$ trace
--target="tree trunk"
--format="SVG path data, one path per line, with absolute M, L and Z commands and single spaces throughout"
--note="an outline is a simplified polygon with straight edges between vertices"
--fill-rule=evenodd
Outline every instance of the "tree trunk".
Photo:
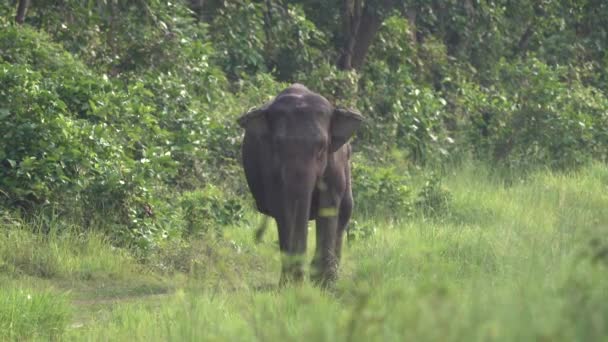
M 343 3 L 342 13 L 343 29 L 344 36 L 343 41 L 342 52 L 337 64 L 338 68 L 342 70 L 348 70 L 352 69 L 352 56 L 361 19 L 362 0 L 344 0 Z
M 18 4 L 17 13 L 15 19 L 15 20 L 17 24 L 22 24 L 24 23 L 28 7 L 29 7 L 29 0 L 19 0 Z
M 358 29 L 355 44 L 353 50 L 351 64 L 354 69 L 360 69 L 363 65 L 366 56 L 373 41 L 373 39 L 380 28 L 384 19 L 378 14 L 367 6 L 366 6 L 362 15 Z
M 224 8 L 224 0 L 189 0 L 189 7 L 194 13 L 196 18 L 200 21 L 206 22 L 210 22 L 216 16 L 218 8 Z
M 413 47 L 416 47 L 418 42 L 417 35 L 417 9 L 413 6 L 412 6 L 407 9 L 407 13 L 406 16 L 408 21 L 410 32 L 410 39 Z
M 514 46 L 513 51 L 513 56 L 524 56 L 526 53 L 530 42 L 535 33 L 535 29 L 538 22 L 546 13 L 545 9 L 543 8 L 542 4 L 537 4 L 533 7 L 533 11 L 529 20 L 527 23 L 526 28 L 524 32 L 518 41 L 516 46 Z
M 271 52 L 272 48 L 273 38 L 272 30 L 273 26 L 272 5 L 270 0 L 265 0 L 264 19 L 264 30 L 266 41 L 266 50 Z
M 384 17 L 383 13 L 389 13 L 390 9 L 394 8 L 396 2 L 392 0 L 384 0 L 379 3 L 360 0 L 344 0 L 342 10 L 343 31 L 344 35 L 341 55 L 337 64 L 338 68 L 342 70 L 359 69 L 363 66 L 365 58 L 374 38 L 382 24 Z
M 526 52 L 531 39 L 534 34 L 534 24 L 532 21 L 527 27 L 526 29 L 520 38 L 514 50 L 513 55 L 516 56 L 521 55 L 521 56 L 525 55 Z
M 190 8 L 196 15 L 199 20 L 201 18 L 204 6 L 204 0 L 190 0 Z

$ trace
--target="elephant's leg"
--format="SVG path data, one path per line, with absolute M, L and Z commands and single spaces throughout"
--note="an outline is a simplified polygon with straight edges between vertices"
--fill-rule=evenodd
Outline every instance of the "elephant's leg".
M 318 216 L 316 220 L 316 249 L 315 256 L 312 263 L 312 272 L 311 276 L 313 280 L 324 285 L 328 285 L 334 281 L 337 277 L 337 273 L 338 259 L 336 253 L 336 248 L 338 228 L 338 209 L 340 205 L 340 201 L 334 199 L 326 198 L 321 194 Z
M 352 194 L 349 192 L 343 199 L 340 206 L 340 210 L 338 218 L 338 222 L 336 242 L 335 250 L 338 263 L 340 262 L 341 257 L 341 253 L 344 235 L 347 229 L 348 223 L 352 214 L 353 202 Z

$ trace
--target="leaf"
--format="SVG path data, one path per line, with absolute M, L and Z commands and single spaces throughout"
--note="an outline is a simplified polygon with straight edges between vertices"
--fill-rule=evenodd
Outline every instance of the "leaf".
M 2 120 L 6 118 L 10 115 L 10 112 L 8 108 L 0 108 L 0 120 Z
M 11 168 L 15 168 L 17 164 L 15 160 L 9 159 L 7 159 L 7 161 L 11 167 Z

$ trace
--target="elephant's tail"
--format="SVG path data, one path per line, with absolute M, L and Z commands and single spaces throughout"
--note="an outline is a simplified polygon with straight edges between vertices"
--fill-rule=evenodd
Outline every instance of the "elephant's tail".
M 262 222 L 261 220 L 260 224 L 256 230 L 254 235 L 255 243 L 260 243 L 262 240 L 266 230 L 267 230 L 269 221 L 269 216 L 265 215 L 263 215 Z

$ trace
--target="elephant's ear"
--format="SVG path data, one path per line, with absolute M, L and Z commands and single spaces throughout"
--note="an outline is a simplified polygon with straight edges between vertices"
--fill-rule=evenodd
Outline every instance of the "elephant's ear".
M 266 107 L 262 107 L 264 108 L 254 109 L 242 115 L 237 121 L 241 127 L 255 134 L 260 136 L 266 134 L 269 130 L 269 128 L 266 116 Z
M 341 108 L 335 108 L 332 116 L 330 132 L 331 130 L 331 142 L 330 151 L 334 152 L 347 142 L 364 120 L 363 116 L 359 113 L 352 110 Z

